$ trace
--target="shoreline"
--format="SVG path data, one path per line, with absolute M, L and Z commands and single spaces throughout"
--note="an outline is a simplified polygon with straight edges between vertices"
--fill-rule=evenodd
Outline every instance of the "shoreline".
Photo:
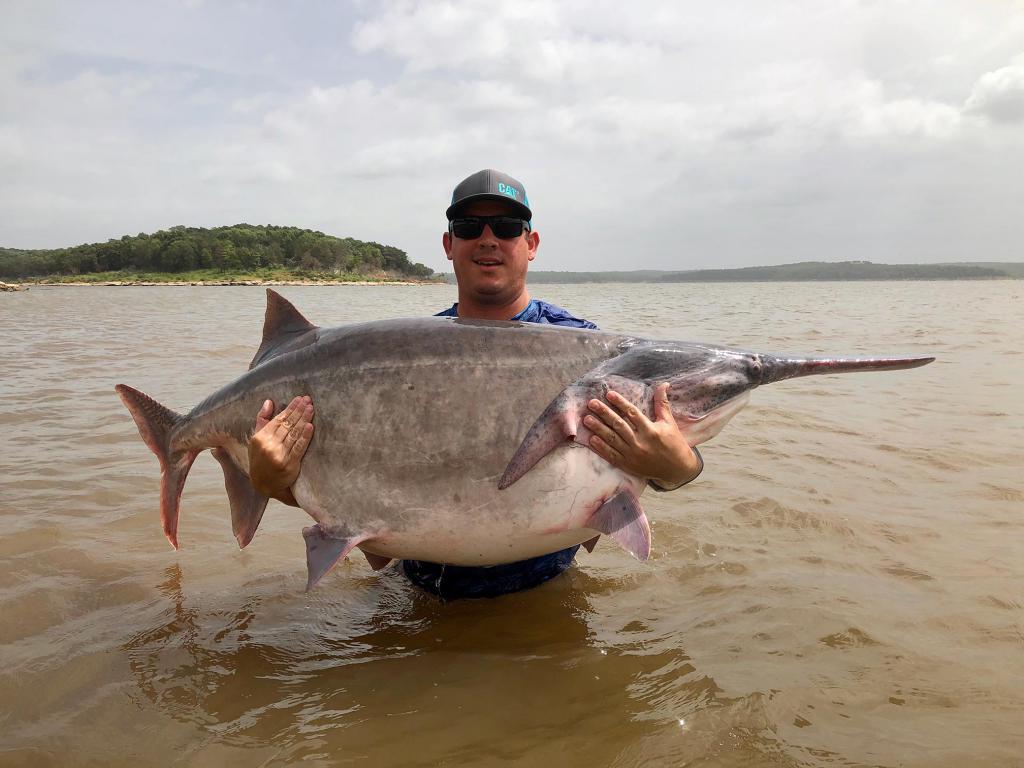
M 209 280 L 187 281 L 37 281 L 17 283 L 0 283 L 0 290 L 11 291 L 27 290 L 32 287 L 93 287 L 97 286 L 110 287 L 150 287 L 171 286 L 175 287 L 262 286 L 410 286 L 445 285 L 442 281 L 380 280 L 352 281 L 308 280 L 255 280 L 233 280 L 213 281 Z

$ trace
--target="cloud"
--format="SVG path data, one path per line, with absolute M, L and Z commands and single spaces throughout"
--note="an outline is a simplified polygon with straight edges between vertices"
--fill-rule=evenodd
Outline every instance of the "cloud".
M 291 224 L 395 244 L 437 269 L 447 266 L 437 244 L 450 188 L 464 175 L 484 167 L 500 167 L 527 183 L 544 242 L 539 263 L 549 268 L 615 268 L 628 252 L 630 266 L 706 266 L 773 262 L 803 257 L 947 260 L 1008 256 L 1024 233 L 1010 202 L 1024 147 L 1022 134 L 999 128 L 1017 114 L 1024 14 L 989 4 L 957 3 L 943 9 L 921 0 L 889 4 L 791 2 L 771 7 L 745 0 L 716 5 L 631 0 L 628 13 L 607 0 L 499 4 L 429 0 L 314 7 L 300 17 L 271 3 L 238 17 L 221 4 L 153 4 L 152 17 L 99 3 L 87 14 L 41 12 L 15 5 L 0 62 L 0 163 L 6 183 L 0 190 L 0 245 L 38 247 L 101 239 L 177 224 L 215 225 L 239 221 Z
M 984 74 L 976 82 L 964 106 L 965 111 L 970 114 L 979 115 L 998 123 L 1012 124 L 1024 122 L 1024 54 L 1012 64 Z
M 727 26 L 742 23 L 746 50 L 735 49 L 744 58 L 776 46 L 771 37 L 787 33 L 785 22 L 799 19 L 790 9 L 784 19 L 719 11 L 703 15 L 667 10 L 657 3 L 633 2 L 628 18 L 652 19 L 654 31 L 633 25 L 624 31 L 640 38 L 623 38 L 624 30 L 601 22 L 614 14 L 590 13 L 580 4 L 525 3 L 500 5 L 433 1 L 387 3 L 377 16 L 354 26 L 354 48 L 364 53 L 382 52 L 404 62 L 409 77 L 437 71 L 454 81 L 497 80 L 537 96 L 554 115 L 555 123 L 590 145 L 596 132 L 631 142 L 662 140 L 674 132 L 679 141 L 710 136 L 789 136 L 803 142 L 807 133 L 826 131 L 851 140 L 891 136 L 948 137 L 958 128 L 959 108 L 940 100 L 902 95 L 888 98 L 884 82 L 858 71 L 836 72 L 831 62 L 775 55 L 748 69 L 729 61 L 717 63 L 702 47 L 717 34 L 724 37 L 723 48 L 736 41 L 738 31 Z

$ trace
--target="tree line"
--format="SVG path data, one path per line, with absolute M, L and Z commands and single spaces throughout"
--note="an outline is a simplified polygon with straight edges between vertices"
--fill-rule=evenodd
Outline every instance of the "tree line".
M 261 268 L 284 268 L 292 272 L 376 275 L 429 278 L 434 272 L 423 264 L 410 262 L 406 253 L 396 247 L 349 238 L 339 238 L 315 231 L 293 227 L 240 224 L 218 228 L 172 227 L 167 230 L 59 249 L 27 250 L 0 248 L 0 278 L 14 279 L 110 272 L 150 272 L 179 273 L 197 270 L 214 270 L 237 273 L 251 272 Z

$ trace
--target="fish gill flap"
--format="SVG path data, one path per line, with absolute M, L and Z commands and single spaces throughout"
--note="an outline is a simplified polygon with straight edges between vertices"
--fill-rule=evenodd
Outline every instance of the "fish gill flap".
M 289 351 L 305 346 L 315 340 L 316 334 L 311 334 L 305 344 L 299 340 L 309 332 L 318 330 L 318 327 L 309 322 L 289 301 L 271 289 L 267 289 L 267 302 L 262 341 L 249 366 L 249 370 L 282 352 L 285 347 Z

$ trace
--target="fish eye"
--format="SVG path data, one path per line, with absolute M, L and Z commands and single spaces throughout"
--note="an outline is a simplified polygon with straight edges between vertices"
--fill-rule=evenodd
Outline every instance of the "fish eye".
M 752 355 L 746 359 L 746 367 L 748 375 L 751 381 L 760 382 L 763 372 L 764 366 L 760 356 L 758 355 Z

